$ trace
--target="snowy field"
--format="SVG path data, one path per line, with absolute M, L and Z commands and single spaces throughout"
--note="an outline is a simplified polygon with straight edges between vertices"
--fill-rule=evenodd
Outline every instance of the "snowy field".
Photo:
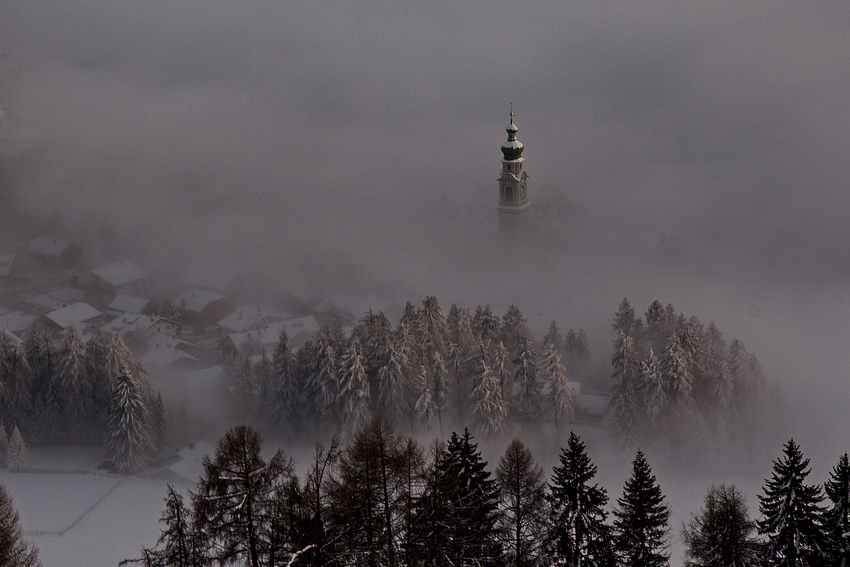
M 153 546 L 159 535 L 159 519 L 163 510 L 167 484 L 163 481 L 154 481 L 106 474 L 95 470 L 100 458 L 97 450 L 69 448 L 66 459 L 63 450 L 31 450 L 25 472 L 0 471 L 0 482 L 6 485 L 20 514 L 25 535 L 38 546 L 40 559 L 45 567 L 116 567 L 123 559 L 139 557 L 141 548 Z

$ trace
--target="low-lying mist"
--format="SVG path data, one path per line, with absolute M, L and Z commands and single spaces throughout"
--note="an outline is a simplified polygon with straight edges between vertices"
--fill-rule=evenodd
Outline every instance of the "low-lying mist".
M 500 314 L 513 302 L 522 309 L 539 338 L 550 321 L 588 332 L 593 357 L 606 365 L 611 353 L 611 317 L 624 296 L 641 311 L 655 299 L 718 325 L 759 357 L 768 380 L 777 384 L 788 421 L 776 439 L 766 440 L 764 472 L 786 436 L 798 439 L 821 479 L 847 446 L 846 323 L 850 318 L 848 286 L 848 154 L 849 10 L 843 3 L 779 6 L 766 2 L 687 5 L 663 0 L 646 4 L 532 1 L 519 8 L 511 3 L 284 2 L 38 1 L 0 4 L 0 160 L 15 197 L 4 205 L 38 221 L 31 231 L 56 230 L 82 243 L 92 263 L 126 256 L 155 273 L 175 278 L 191 258 L 213 255 L 244 267 L 264 300 L 307 288 L 318 298 L 337 292 L 413 301 L 435 294 L 443 306 L 489 304 Z M 536 226 L 524 236 L 499 234 L 495 208 L 500 152 L 512 100 L 536 209 Z

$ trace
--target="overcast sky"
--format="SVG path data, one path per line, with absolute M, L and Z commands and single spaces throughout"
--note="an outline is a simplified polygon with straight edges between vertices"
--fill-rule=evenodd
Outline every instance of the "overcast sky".
M 265 0 L 0 0 L 1 107 L 0 156 L 16 164 L 19 207 L 26 210 L 58 209 L 69 231 L 100 256 L 129 255 L 152 269 L 173 270 L 194 255 L 215 253 L 239 262 L 273 286 L 310 286 L 326 292 L 381 293 L 415 301 L 434 293 L 444 305 L 492 302 L 498 311 L 515 301 L 541 330 L 547 320 L 589 329 L 598 356 L 608 356 L 607 326 L 621 298 L 629 297 L 640 313 L 655 298 L 719 326 L 755 351 L 791 405 L 807 402 L 788 430 L 833 462 L 850 431 L 838 418 L 848 408 L 848 340 L 850 129 L 850 6 L 846 2 L 502 1 L 437 2 L 382 0 L 292 2 Z M 524 145 L 531 197 L 542 209 L 537 231 L 524 243 L 512 246 L 495 232 L 496 182 L 510 101 Z M 842 435 L 822 436 L 825 427 L 839 426 Z

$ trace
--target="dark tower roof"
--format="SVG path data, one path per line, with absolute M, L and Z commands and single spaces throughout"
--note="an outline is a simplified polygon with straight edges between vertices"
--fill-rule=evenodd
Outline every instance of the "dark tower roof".
M 517 126 L 513 123 L 513 112 L 511 112 L 510 124 L 506 129 L 508 136 L 508 138 L 506 142 L 502 144 L 501 149 L 504 161 L 510 161 L 520 159 L 523 149 L 523 144 L 517 140 L 516 133 L 518 130 Z

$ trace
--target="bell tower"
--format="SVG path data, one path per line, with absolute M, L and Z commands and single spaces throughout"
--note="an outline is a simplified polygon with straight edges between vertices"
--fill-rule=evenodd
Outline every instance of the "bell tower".
M 531 204 L 528 198 L 527 185 L 527 174 L 524 168 L 524 160 L 521 156 L 523 151 L 523 144 L 517 140 L 516 134 L 518 129 L 513 120 L 512 104 L 511 103 L 510 123 L 506 130 L 508 135 L 507 141 L 502 144 L 501 149 L 503 156 L 501 161 L 502 165 L 501 174 L 499 178 L 499 203 L 498 207 L 500 228 L 510 230 L 520 228 L 526 224 L 527 211 Z

